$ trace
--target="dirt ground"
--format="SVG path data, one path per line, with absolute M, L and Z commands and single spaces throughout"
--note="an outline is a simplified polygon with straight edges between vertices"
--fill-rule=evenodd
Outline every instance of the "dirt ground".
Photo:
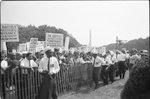
M 119 77 L 115 78 L 116 81 L 115 82 L 111 84 L 111 82 L 109 85 L 103 86 L 102 83 L 101 83 L 99 88 L 95 90 L 93 89 L 86 88 L 82 88 L 81 90 L 76 93 L 69 93 L 65 95 L 59 97 L 58 99 L 120 99 L 120 93 L 124 86 L 124 85 L 128 78 L 129 74 L 129 73 L 127 70 L 125 77 L 125 79 L 121 79 L 120 81 Z

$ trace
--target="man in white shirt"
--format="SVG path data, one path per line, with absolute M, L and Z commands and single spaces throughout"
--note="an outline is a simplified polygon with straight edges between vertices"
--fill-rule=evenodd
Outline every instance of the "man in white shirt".
M 106 52 L 106 60 L 105 58 L 106 64 L 107 66 L 106 71 L 108 71 L 108 75 L 111 82 L 113 83 L 114 81 L 114 66 L 112 62 L 112 57 L 110 51 Z
M 102 58 L 103 62 L 101 65 L 102 65 L 101 68 L 102 66 L 101 70 L 100 75 L 104 85 L 107 85 L 108 83 L 108 71 L 106 69 L 108 66 L 105 59 L 106 59 L 106 53 L 104 56 L 104 53 L 102 57 L 104 58 Z
M 34 67 L 38 67 L 36 63 L 35 63 L 33 59 L 32 61 L 32 53 L 27 53 L 25 59 L 22 60 L 20 64 L 22 68 L 28 68 L 32 69 Z
M 126 62 L 125 64 L 126 59 L 126 55 L 124 50 L 121 51 L 123 52 L 119 52 L 118 56 L 117 54 L 118 66 L 120 79 L 124 79 L 125 74 L 126 70 Z
M 130 57 L 129 51 L 127 51 L 126 54 L 126 64 L 128 69 L 129 69 L 129 65 Z
M 95 84 L 95 88 L 98 88 L 99 77 L 100 69 L 101 65 L 104 64 L 104 61 L 102 60 L 103 59 L 98 56 L 97 57 L 97 53 L 94 53 L 93 56 L 92 60 L 93 66 L 93 80 Z
M 28 95 L 23 94 L 21 95 L 22 99 L 24 97 L 25 98 L 29 98 L 26 96 L 30 96 L 28 94 L 30 88 L 29 87 L 30 78 L 29 80 L 28 75 L 30 75 L 30 73 L 34 71 L 33 67 L 38 67 L 36 63 L 32 60 L 32 53 L 28 52 L 25 57 L 21 62 L 20 65 L 22 76 L 21 80 L 22 90 L 21 89 L 22 92 L 20 93 L 27 92 L 26 94 Z
M 56 85 L 54 80 L 55 74 L 59 72 L 60 69 L 59 64 L 57 58 L 53 56 L 53 53 L 51 49 L 49 48 L 51 47 L 46 47 L 44 51 L 46 55 L 46 56 L 42 58 L 39 64 L 39 70 L 43 75 L 44 76 L 42 84 L 40 90 L 39 94 L 38 99 L 47 99 L 51 98 L 53 99 L 57 99 L 56 90 Z

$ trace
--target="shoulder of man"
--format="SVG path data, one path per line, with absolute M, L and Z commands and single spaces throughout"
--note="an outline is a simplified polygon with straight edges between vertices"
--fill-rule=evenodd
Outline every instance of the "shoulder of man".
M 33 59 L 29 61 L 34 62 L 35 62 Z
M 58 61 L 56 57 L 52 56 L 51 59 L 56 60 Z
M 102 60 L 102 58 L 98 56 L 97 57 L 98 60 Z
M 23 59 L 20 61 L 21 63 L 26 61 L 26 59 Z
M 46 59 L 47 59 L 47 57 L 43 57 L 43 59 L 42 57 L 40 61 L 42 61 Z

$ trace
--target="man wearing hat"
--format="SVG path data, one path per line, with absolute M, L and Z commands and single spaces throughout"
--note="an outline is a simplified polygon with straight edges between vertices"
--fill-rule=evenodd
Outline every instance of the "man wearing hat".
M 92 64 L 93 62 L 93 80 L 95 84 L 95 88 L 98 88 L 99 76 L 100 69 L 101 65 L 105 62 L 98 56 L 97 57 L 97 53 L 95 51 L 93 54 Z
M 32 58 L 32 53 L 28 52 L 27 52 L 25 57 L 20 63 L 20 67 L 22 76 L 23 77 L 19 79 L 21 79 L 21 83 L 20 83 L 23 90 L 21 92 L 21 98 L 24 98 L 22 97 L 27 98 L 29 97 L 29 93 L 28 93 L 30 88 L 30 84 L 27 82 L 31 82 L 30 81 L 28 77 L 31 72 L 33 72 L 34 68 L 33 70 L 33 67 L 39 67 L 37 65 Z M 23 94 L 25 91 L 27 95 Z
M 41 99 L 57 99 L 56 90 L 56 85 L 54 81 L 54 77 L 56 73 L 58 73 L 60 69 L 59 64 L 57 58 L 53 56 L 53 53 L 51 49 L 49 48 L 51 47 L 46 47 L 44 51 L 45 53 L 45 57 L 42 58 L 39 64 L 39 73 L 40 71 L 43 76 L 43 81 L 41 87 L 39 91 L 39 96 L 36 98 Z
M 120 79 L 124 79 L 126 70 L 126 63 L 125 62 L 127 58 L 125 52 L 125 50 L 122 50 L 122 52 L 118 51 L 116 52 L 120 54 L 117 54 L 118 66 L 119 73 Z

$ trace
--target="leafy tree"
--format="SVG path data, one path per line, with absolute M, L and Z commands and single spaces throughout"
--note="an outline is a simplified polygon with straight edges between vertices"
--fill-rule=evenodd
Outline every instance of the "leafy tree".
M 149 39 L 150 37 L 148 37 L 144 39 L 142 38 L 131 40 L 124 44 L 120 45 L 119 44 L 117 48 L 116 45 L 117 44 L 110 44 L 105 46 L 107 50 L 109 50 L 116 49 L 116 48 L 120 49 L 124 48 L 129 49 L 135 48 L 139 50 L 149 50 Z
M 19 25 L 18 32 L 19 30 L 19 42 L 8 42 L 7 45 L 8 51 L 11 51 L 13 49 L 17 49 L 17 47 L 19 44 L 20 43 L 25 43 L 30 41 L 30 38 L 38 38 L 39 41 L 45 41 L 46 33 L 59 33 L 64 35 L 64 44 L 65 42 L 65 37 L 70 35 L 67 33 L 68 32 L 60 28 L 59 29 L 53 26 L 41 25 L 37 27 L 33 25 L 23 26 Z M 69 47 L 73 47 L 80 46 L 79 42 L 73 37 L 71 35 L 70 38 Z

